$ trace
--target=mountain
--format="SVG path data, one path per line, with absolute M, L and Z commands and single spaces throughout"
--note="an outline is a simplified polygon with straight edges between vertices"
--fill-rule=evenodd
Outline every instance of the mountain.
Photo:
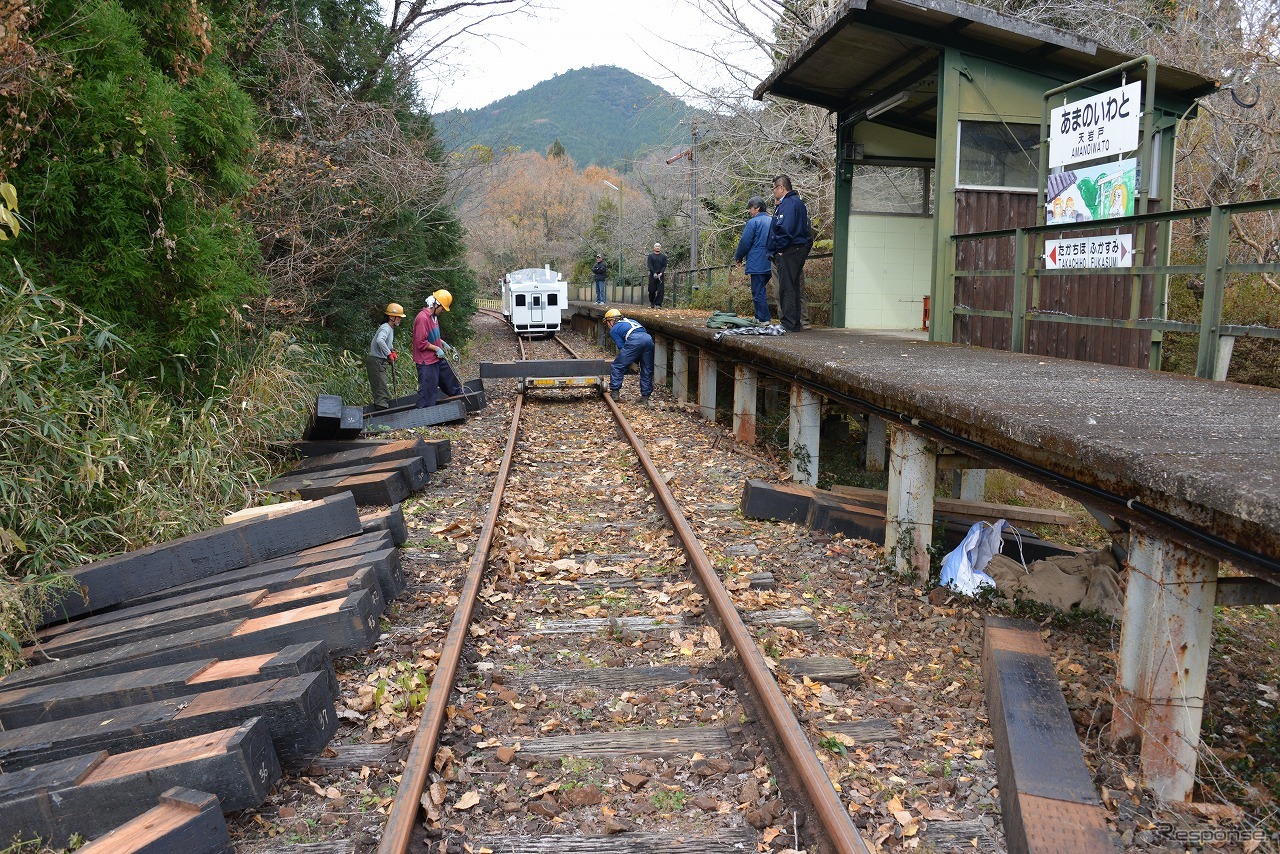
M 658 147 L 664 149 L 680 141 L 681 131 L 676 125 L 692 111 L 690 107 L 651 82 L 627 70 L 611 66 L 599 66 L 568 71 L 482 108 L 464 111 L 453 110 L 435 115 L 436 127 L 445 145 L 456 150 L 479 144 L 490 147 L 496 153 L 509 146 L 545 153 L 557 139 L 578 166 L 596 165 L 625 168 L 639 153 Z

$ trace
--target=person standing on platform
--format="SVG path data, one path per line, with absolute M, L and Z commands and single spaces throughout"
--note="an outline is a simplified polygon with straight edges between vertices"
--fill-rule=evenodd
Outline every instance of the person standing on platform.
M 607 274 L 607 265 L 602 254 L 598 252 L 595 257 L 595 261 L 591 269 L 594 278 L 595 294 L 595 302 L 600 305 L 604 305 L 606 300 L 605 295 L 605 282 Z
M 661 309 L 665 294 L 665 272 L 668 262 L 668 257 L 664 254 L 661 243 L 655 243 L 652 251 L 646 258 L 646 263 L 649 276 L 648 285 L 648 296 L 650 307 Z
M 793 188 L 790 178 L 780 174 L 772 181 L 776 204 L 770 226 L 767 248 L 773 262 L 777 278 L 779 309 L 782 327 L 788 332 L 798 332 L 803 328 L 804 266 L 812 245 L 813 239 L 807 208 Z
M 619 399 L 622 385 L 627 370 L 631 364 L 639 362 L 640 368 L 639 379 L 642 403 L 648 405 L 653 388 L 654 360 L 655 345 L 651 336 L 637 321 L 623 317 L 618 309 L 609 309 L 604 316 L 604 323 L 619 351 L 611 366 L 610 379 L 610 395 L 615 401 Z
M 395 349 L 394 332 L 406 315 L 400 304 L 392 302 L 388 304 L 384 310 L 385 322 L 380 325 L 371 342 L 369 353 L 366 357 L 366 368 L 372 394 L 372 405 L 375 411 L 389 408 L 390 398 L 390 391 L 388 387 L 388 373 L 394 369 L 394 363 L 398 355 Z
M 755 320 L 767 324 L 770 320 L 767 286 L 771 277 L 771 267 L 767 245 L 772 218 L 765 210 L 766 204 L 762 197 L 756 196 L 748 200 L 747 212 L 749 216 L 734 256 L 734 264 L 744 263 L 744 272 L 750 277 Z
M 417 371 L 418 387 L 416 408 L 435 406 L 438 392 L 442 390 L 449 396 L 463 395 L 463 389 L 452 369 L 444 357 L 447 345 L 441 336 L 438 317 L 441 312 L 450 310 L 452 295 L 448 290 L 440 289 L 427 297 L 424 308 L 415 318 L 413 332 L 413 357 Z

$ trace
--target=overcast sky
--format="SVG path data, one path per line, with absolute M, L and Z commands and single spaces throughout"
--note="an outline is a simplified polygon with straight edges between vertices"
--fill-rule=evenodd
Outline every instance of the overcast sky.
M 543 8 L 533 15 L 514 15 L 484 24 L 487 41 L 474 36 L 459 44 L 451 59 L 458 69 L 440 85 L 429 67 L 423 78 L 424 95 L 434 96 L 434 111 L 479 108 L 571 69 L 612 64 L 645 77 L 675 95 L 685 96 L 685 86 L 675 75 L 707 86 L 715 81 L 716 70 L 704 59 L 682 48 L 685 44 L 712 51 L 723 38 L 723 31 L 706 21 L 688 0 L 538 0 Z M 755 77 L 740 84 L 750 90 L 770 69 L 756 59 Z

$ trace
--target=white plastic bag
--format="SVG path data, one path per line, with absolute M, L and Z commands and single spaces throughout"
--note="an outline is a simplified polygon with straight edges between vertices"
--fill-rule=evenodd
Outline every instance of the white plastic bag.
M 971 527 L 958 547 L 944 557 L 941 571 L 940 584 L 966 595 L 973 595 L 983 588 L 996 586 L 994 579 L 983 571 L 991 558 L 1002 551 L 1004 529 L 1010 527 L 1006 520 L 1000 519 L 996 523 L 978 522 Z

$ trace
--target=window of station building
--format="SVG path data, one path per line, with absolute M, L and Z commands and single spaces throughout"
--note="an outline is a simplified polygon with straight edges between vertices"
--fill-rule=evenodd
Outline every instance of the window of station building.
M 982 121 L 960 121 L 960 132 L 957 185 L 963 187 L 993 187 L 1035 190 L 1038 179 L 1039 157 L 1038 150 L 1040 125 Z
M 526 306 L 526 294 L 515 294 L 515 306 L 522 307 Z
M 933 183 L 934 171 L 931 165 L 909 165 L 861 162 L 850 166 L 850 213 L 930 217 L 933 212 L 934 187 Z
M 547 294 L 547 306 L 558 306 L 558 293 L 551 292 Z

